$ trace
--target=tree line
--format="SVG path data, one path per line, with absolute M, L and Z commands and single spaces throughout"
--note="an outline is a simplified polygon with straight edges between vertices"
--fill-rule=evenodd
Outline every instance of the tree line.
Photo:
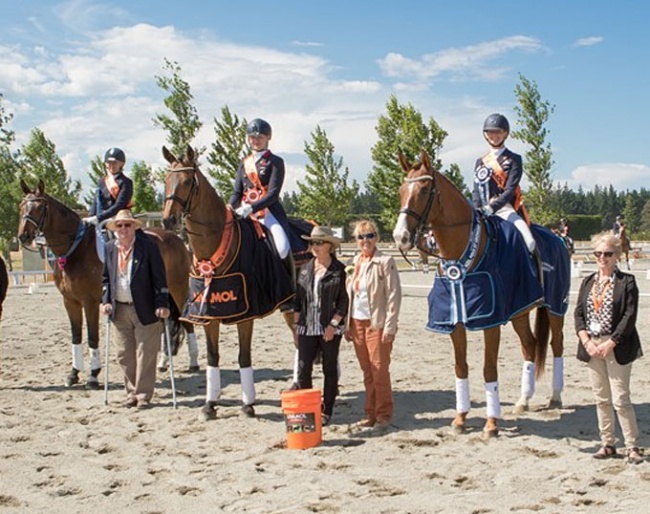
M 371 149 L 372 168 L 366 171 L 363 186 L 350 178 L 350 171 L 336 151 L 324 128 L 317 124 L 303 147 L 307 162 L 303 179 L 297 181 L 298 191 L 283 193 L 282 201 L 288 214 L 347 229 L 352 221 L 363 218 L 374 218 L 385 237 L 392 230 L 399 208 L 399 189 L 404 175 L 397 158 L 400 151 L 413 160 L 423 148 L 431 157 L 431 161 L 469 198 L 471 193 L 458 164 L 453 163 L 444 169 L 438 157 L 448 134 L 433 117 L 425 118 L 414 105 L 400 103 L 396 95 L 390 95 L 376 125 L 377 141 Z M 612 186 L 573 191 L 565 184 L 553 185 L 551 170 L 554 164 L 546 124 L 555 107 L 541 97 L 537 84 L 521 75 L 514 91 L 518 129 L 510 136 L 525 143 L 524 172 L 530 184 L 524 195 L 532 220 L 553 228 L 563 216 L 578 223 L 584 217 L 591 217 L 590 230 L 599 225 L 602 230 L 609 229 L 617 215 L 624 215 L 629 230 L 638 238 L 650 238 L 650 192 L 646 189 L 618 192 Z M 42 179 L 48 193 L 72 208 L 82 210 L 91 205 L 97 181 L 105 173 L 101 155 L 95 156 L 89 163 L 88 177 L 92 188 L 83 198 L 80 180 L 72 180 L 57 153 L 55 144 L 38 128 L 33 128 L 27 143 L 15 149 L 15 133 L 9 128 L 14 115 L 5 110 L 0 92 L 0 249 L 6 257 L 11 243 L 15 239 L 18 223 L 18 206 L 22 196 L 18 182 L 23 178 L 31 185 Z M 181 66 L 176 62 L 165 59 L 161 74 L 154 77 L 155 83 L 164 93 L 164 112 L 154 115 L 151 123 L 165 132 L 167 145 L 174 154 L 181 155 L 188 144 L 195 146 L 195 139 L 203 124 L 194 105 L 190 84 L 183 79 Z M 205 159 L 202 169 L 221 196 L 228 200 L 232 192 L 235 174 L 242 157 L 249 152 L 245 133 L 247 121 L 224 105 L 213 119 L 214 137 L 208 147 L 196 147 L 197 153 Z M 127 173 L 134 181 L 134 212 L 161 211 L 162 197 L 159 186 L 166 170 L 154 168 L 142 160 L 127 164 Z

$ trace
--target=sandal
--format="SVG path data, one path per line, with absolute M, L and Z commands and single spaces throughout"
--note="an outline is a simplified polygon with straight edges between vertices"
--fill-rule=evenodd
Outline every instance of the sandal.
M 639 448 L 635 447 L 633 447 L 626 450 L 627 462 L 631 464 L 637 464 L 641 463 L 644 459 L 639 450 Z
M 609 445 L 605 445 L 600 448 L 597 452 L 593 454 L 593 458 L 600 460 L 610 458 L 616 456 L 616 447 Z

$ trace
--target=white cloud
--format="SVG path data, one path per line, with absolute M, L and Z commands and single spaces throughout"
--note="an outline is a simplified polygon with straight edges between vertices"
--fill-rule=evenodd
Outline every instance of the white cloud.
M 295 40 L 290 43 L 295 46 L 314 47 L 320 47 L 324 46 L 323 43 L 307 41 L 303 41 Z
M 617 190 L 636 189 L 647 188 L 650 181 L 650 166 L 643 164 L 615 163 L 595 163 L 590 165 L 579 166 L 572 171 L 570 179 L 557 181 L 562 184 L 567 183 L 569 188 L 576 189 L 580 186 L 585 190 L 591 190 L 596 185 L 603 187 L 609 187 L 611 184 Z
M 604 38 L 600 36 L 590 36 L 592 37 L 587 37 L 578 39 L 575 43 L 574 46 L 583 47 L 589 46 L 593 46 L 600 43 L 605 40 L 604 39 Z
M 437 52 L 423 55 L 419 59 L 406 57 L 401 54 L 392 52 L 377 61 L 384 74 L 389 77 L 412 77 L 417 80 L 433 78 L 443 74 L 449 74 L 453 79 L 476 80 L 495 80 L 501 77 L 507 68 L 494 63 L 498 58 L 513 51 L 538 52 L 544 49 L 539 40 L 525 36 L 514 36 L 459 48 L 450 48 Z

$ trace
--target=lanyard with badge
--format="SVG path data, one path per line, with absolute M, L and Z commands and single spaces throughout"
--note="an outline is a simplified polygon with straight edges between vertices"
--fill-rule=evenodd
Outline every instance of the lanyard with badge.
M 597 336 L 601 334 L 602 326 L 600 319 L 600 311 L 605 299 L 607 293 L 614 279 L 610 278 L 602 288 L 600 292 L 596 291 L 599 289 L 600 281 L 596 280 L 592 287 L 591 294 L 591 298 L 595 316 L 595 319 L 591 320 L 589 326 L 589 330 L 593 336 Z

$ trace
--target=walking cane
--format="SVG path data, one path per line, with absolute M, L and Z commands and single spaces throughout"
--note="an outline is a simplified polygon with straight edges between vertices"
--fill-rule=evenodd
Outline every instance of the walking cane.
M 110 331 L 110 316 L 106 315 L 106 333 L 105 356 L 105 366 L 104 389 L 104 405 L 108 405 L 108 389 L 109 363 Z
M 177 404 L 175 384 L 174 374 L 173 359 L 171 348 L 170 326 L 170 322 L 169 318 L 165 318 L 164 323 L 165 337 L 167 349 L 169 364 L 170 379 L 172 391 L 173 399 L 173 405 L 174 409 L 177 409 Z

